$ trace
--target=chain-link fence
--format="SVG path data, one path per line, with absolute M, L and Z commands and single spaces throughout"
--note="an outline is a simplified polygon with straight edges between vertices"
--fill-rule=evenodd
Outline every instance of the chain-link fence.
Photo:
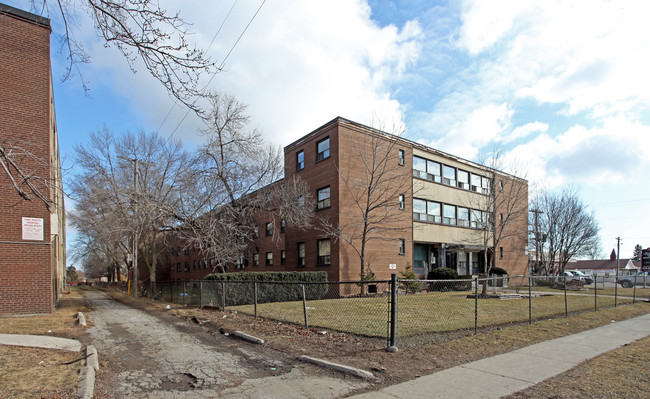
M 536 320 L 567 316 L 571 313 L 596 310 L 639 301 L 650 297 L 650 288 L 639 279 L 639 284 L 635 281 L 628 285 L 623 278 L 611 281 L 603 277 L 574 278 L 562 276 L 531 277 L 527 276 L 509 276 L 485 278 L 470 277 L 456 280 L 413 280 L 397 279 L 393 281 L 296 283 L 290 282 L 212 281 L 181 281 L 143 284 L 142 293 L 167 302 L 196 307 L 213 307 L 304 326 L 310 328 L 333 330 L 365 336 L 386 338 L 393 346 L 399 338 L 401 345 L 408 345 L 410 341 L 421 342 L 423 336 L 451 333 L 476 333 L 483 329 L 516 323 L 531 323 Z

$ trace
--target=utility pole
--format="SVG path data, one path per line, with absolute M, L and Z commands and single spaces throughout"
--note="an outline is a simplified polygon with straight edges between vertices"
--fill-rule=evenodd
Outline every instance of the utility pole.
M 617 300 L 618 296 L 617 293 L 619 274 L 619 270 L 620 250 L 621 237 L 616 237 L 617 243 L 616 265 L 616 270 L 615 291 L 615 308 L 617 305 Z
M 529 210 L 529 212 L 534 213 L 534 226 L 535 248 L 535 265 L 538 265 L 539 241 L 538 220 L 538 215 L 544 212 L 541 211 L 536 209 L 532 209 L 534 210 Z M 532 266 L 531 267 L 529 273 L 531 277 L 533 273 Z
M 137 284 L 139 276 L 138 273 L 138 234 L 137 230 L 138 208 L 138 199 L 137 199 L 139 191 L 138 189 L 139 163 L 143 163 L 149 165 L 154 165 L 151 163 L 141 161 L 137 158 L 128 158 L 121 156 L 117 156 L 117 157 L 134 163 L 134 192 L 132 206 L 133 204 L 133 241 L 132 260 L 133 264 L 132 283 L 132 296 L 137 299 Z

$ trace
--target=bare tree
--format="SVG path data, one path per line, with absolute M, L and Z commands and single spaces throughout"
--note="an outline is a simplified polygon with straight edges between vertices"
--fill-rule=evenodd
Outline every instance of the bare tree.
M 356 141 L 348 158 L 341 158 L 336 166 L 339 174 L 341 197 L 340 208 L 349 208 L 348 217 L 334 225 L 328 220 L 321 221 L 322 231 L 338 240 L 345 242 L 358 256 L 361 280 L 374 280 L 372 269 L 373 257 L 369 249 L 373 242 L 390 241 L 395 242 L 399 233 L 407 230 L 408 226 L 404 224 L 404 209 L 412 197 L 412 171 L 404 166 L 404 153 L 400 153 L 398 147 L 399 137 L 375 129 L 356 136 Z
M 180 202 L 178 188 L 187 167 L 191 167 L 189 154 L 183 150 L 180 140 L 164 140 L 155 133 L 139 132 L 135 134 L 127 133 L 117 138 L 107 129 L 92 135 L 89 145 L 76 147 L 78 161 L 82 171 L 72 183 L 72 191 L 78 204 L 71 220 L 84 235 L 90 247 L 103 254 L 104 258 L 114 262 L 118 261 L 120 251 L 123 256 L 135 238 L 139 238 L 137 249 L 148 269 L 151 282 L 156 282 L 156 269 L 159 258 L 165 250 L 165 232 L 177 225 L 176 215 Z M 138 185 L 134 187 L 133 165 L 129 159 L 136 159 L 142 162 L 137 178 Z
M 178 230 L 186 245 L 198 249 L 209 258 L 217 261 L 213 269 L 226 270 L 229 264 L 234 264 L 248 252 L 248 248 L 255 238 L 255 218 L 260 215 L 272 215 L 275 220 L 284 220 L 294 228 L 304 228 L 309 225 L 313 210 L 311 199 L 307 185 L 299 178 L 281 179 L 283 171 L 283 159 L 280 149 L 263 143 L 259 130 L 249 128 L 250 119 L 246 112 L 246 107 L 230 95 L 210 94 L 211 110 L 204 115 L 205 127 L 201 132 L 207 141 L 199 148 L 194 168 L 188 171 L 183 188 L 182 206 L 177 218 L 183 223 Z
M 499 258 L 503 257 L 502 247 L 509 248 L 523 253 L 527 245 L 528 203 L 528 185 L 525 179 L 517 176 L 522 174 L 521 168 L 515 163 L 507 167 L 510 173 L 503 172 L 502 169 L 506 169 L 501 152 L 497 149 L 484 163 L 488 168 L 487 176 L 471 175 L 478 180 L 470 183 L 471 190 L 479 192 L 484 195 L 467 198 L 475 198 L 470 200 L 472 209 L 470 210 L 473 227 L 480 229 L 481 235 L 480 244 L 482 248 L 484 271 L 487 277 L 496 263 L 497 253 Z M 482 295 L 487 294 L 487 281 L 485 281 L 482 288 Z M 507 242 L 509 245 L 501 245 Z
M 541 249 L 539 254 L 544 270 L 551 272 L 563 273 L 566 265 L 571 258 L 591 255 L 595 252 L 599 252 L 600 245 L 599 238 L 599 228 L 594 215 L 589 211 L 587 206 L 581 201 L 575 189 L 567 188 L 559 192 L 541 191 L 532 202 L 534 207 L 540 212 L 537 226 L 538 230 L 534 236 L 546 238 L 536 245 Z
M 194 101 L 199 92 L 197 85 L 201 72 L 208 72 L 215 69 L 214 65 L 202 51 L 195 48 L 189 42 L 188 24 L 182 19 L 179 13 L 171 13 L 161 8 L 158 0 L 32 0 L 32 11 L 42 14 L 56 13 L 60 15 L 63 23 L 64 31 L 60 36 L 62 49 L 66 55 L 68 66 L 63 80 L 71 78 L 75 72 L 80 76 L 85 89 L 87 85 L 80 71 L 80 64 L 91 62 L 82 43 L 75 38 L 73 22 L 79 11 L 86 11 L 94 23 L 97 32 L 104 40 L 107 46 L 113 46 L 119 50 L 126 59 L 135 73 L 138 58 L 152 76 L 161 82 L 171 95 L 185 105 L 195 110 Z

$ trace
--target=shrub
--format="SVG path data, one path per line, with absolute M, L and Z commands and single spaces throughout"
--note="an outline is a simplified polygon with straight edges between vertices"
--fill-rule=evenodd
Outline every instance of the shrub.
M 444 267 L 442 268 L 436 268 L 431 270 L 428 274 L 427 279 L 432 280 L 453 280 L 458 279 L 459 276 L 456 270 L 454 269 Z
M 409 291 L 413 293 L 420 291 L 422 287 L 422 283 L 418 281 L 407 281 L 405 282 L 400 282 L 400 288 L 403 289 L 408 293 Z M 409 280 L 416 280 L 418 279 L 412 269 L 411 265 L 407 264 L 404 270 L 400 272 L 400 276 L 404 279 Z
M 311 300 L 321 299 L 326 293 L 328 288 L 326 271 L 319 272 L 244 272 L 206 275 L 205 280 L 218 282 L 225 281 L 225 290 L 226 302 L 230 306 L 253 304 L 255 299 L 255 292 L 254 283 L 258 282 L 257 303 L 294 301 L 302 300 L 302 287 L 299 283 L 309 283 L 304 285 L 306 299 Z M 211 284 L 213 297 L 221 298 L 221 284 Z
M 490 274 L 498 275 L 502 276 L 506 275 L 506 276 L 510 274 L 504 269 L 499 267 L 497 267 L 495 266 L 490 269 Z

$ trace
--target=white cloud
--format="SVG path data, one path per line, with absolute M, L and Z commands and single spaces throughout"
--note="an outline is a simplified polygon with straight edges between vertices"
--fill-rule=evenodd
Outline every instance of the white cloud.
M 534 133 L 538 132 L 542 133 L 547 132 L 548 128 L 548 124 L 536 121 L 537 122 L 528 123 L 522 126 L 516 127 L 509 135 L 505 135 L 502 139 L 503 143 L 509 143 L 513 141 L 525 138 L 529 136 Z

